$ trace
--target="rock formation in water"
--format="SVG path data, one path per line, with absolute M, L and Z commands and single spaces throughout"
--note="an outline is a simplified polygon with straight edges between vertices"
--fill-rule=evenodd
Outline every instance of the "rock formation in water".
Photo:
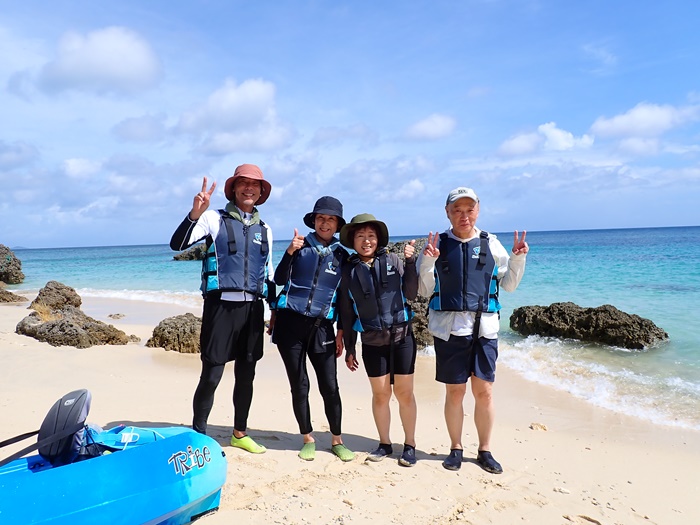
M 524 306 L 515 309 L 510 318 L 510 327 L 521 335 L 536 335 L 552 337 L 574 339 L 630 349 L 644 349 L 658 342 L 668 339 L 668 334 L 649 320 L 633 314 L 628 314 L 610 305 L 604 305 L 593 308 L 584 308 L 570 302 L 562 302 L 544 306 Z

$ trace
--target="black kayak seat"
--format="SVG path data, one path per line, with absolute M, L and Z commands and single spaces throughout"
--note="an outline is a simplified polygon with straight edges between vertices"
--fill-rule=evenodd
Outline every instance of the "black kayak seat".
M 31 452 L 38 449 L 40 455 L 53 466 L 57 467 L 68 464 L 76 460 L 81 450 L 86 426 L 85 422 L 90 408 L 91 398 L 90 392 L 84 388 L 67 394 L 54 403 L 38 430 L 16 436 L 0 443 L 0 448 L 17 442 L 34 435 L 38 434 L 37 442 L 0 461 L 0 467 L 22 457 Z

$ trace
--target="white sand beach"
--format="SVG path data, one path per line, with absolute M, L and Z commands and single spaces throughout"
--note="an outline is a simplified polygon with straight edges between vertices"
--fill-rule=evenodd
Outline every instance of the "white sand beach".
M 378 463 L 365 463 L 366 453 L 376 445 L 376 432 L 371 413 L 369 384 L 362 368 L 353 374 L 339 361 L 339 378 L 344 411 L 343 426 L 345 444 L 357 453 L 354 461 L 344 464 L 330 453 L 330 437 L 316 384 L 311 391 L 312 411 L 318 450 L 315 461 L 305 463 L 296 456 L 302 444 L 292 411 L 288 382 L 275 346 L 267 342 L 265 357 L 259 362 L 248 432 L 269 449 L 264 455 L 254 455 L 228 446 L 232 425 L 232 370 L 228 369 L 217 393 L 209 433 L 223 445 L 229 466 L 219 511 L 199 521 L 204 524 L 256 523 L 313 524 L 317 523 L 506 524 L 621 524 L 688 525 L 700 523 L 700 433 L 661 426 L 596 408 L 561 392 L 528 381 L 501 365 L 495 388 L 497 416 L 492 451 L 506 471 L 501 475 L 490 475 L 475 465 L 476 441 L 470 401 L 465 404 L 465 462 L 459 472 L 449 472 L 440 466 L 450 446 L 443 418 L 444 387 L 434 381 L 434 360 L 418 357 L 415 394 L 418 402 L 417 465 L 413 468 L 400 467 L 394 458 Z M 199 375 L 199 358 L 143 346 L 159 320 L 191 310 L 177 305 L 87 298 L 82 306 L 87 314 L 142 338 L 142 343 L 81 349 L 52 346 L 14 333 L 17 322 L 28 314 L 27 305 L 0 305 L 0 440 L 37 428 L 53 403 L 68 391 L 87 387 L 93 394 L 89 421 L 105 427 L 120 423 L 188 425 L 191 421 L 191 400 Z M 397 403 L 392 403 L 392 437 L 399 452 L 402 438 Z M 114 313 L 126 314 L 117 321 L 106 316 Z

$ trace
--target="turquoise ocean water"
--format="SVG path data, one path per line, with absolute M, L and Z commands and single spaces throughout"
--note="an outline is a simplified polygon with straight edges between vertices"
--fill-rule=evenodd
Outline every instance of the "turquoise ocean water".
M 502 292 L 501 341 L 499 363 L 517 371 L 528 379 L 568 392 L 593 404 L 665 425 L 673 425 L 700 430 L 700 327 L 698 321 L 700 309 L 700 227 L 542 232 L 528 232 L 527 239 L 530 245 L 526 272 L 520 287 L 512 294 Z M 175 262 L 167 245 L 15 250 L 26 276 L 25 283 L 8 287 L 11 291 L 36 292 L 49 280 L 56 280 L 73 287 L 84 297 L 112 297 L 121 299 L 199 305 L 198 278 L 200 262 Z M 644 351 L 637 351 L 537 337 L 523 338 L 509 330 L 508 319 L 514 307 L 535 304 L 544 305 L 569 300 L 583 306 L 613 305 L 620 309 L 652 320 L 669 334 L 670 340 Z M 289 241 L 275 241 L 273 248 L 274 263 L 278 262 Z M 512 233 L 498 235 L 507 249 L 512 245 Z

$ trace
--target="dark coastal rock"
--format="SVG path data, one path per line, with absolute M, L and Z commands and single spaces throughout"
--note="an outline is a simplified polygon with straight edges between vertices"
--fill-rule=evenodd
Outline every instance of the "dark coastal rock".
M 407 301 L 414 312 L 413 325 L 413 330 L 418 349 L 422 349 L 433 344 L 433 337 L 428 330 L 428 319 L 427 315 L 429 299 L 419 296 L 414 300 Z M 403 256 L 404 246 L 411 241 L 404 241 L 390 242 L 387 246 L 388 253 L 396 253 L 403 261 Z M 427 238 L 417 238 L 414 246 L 416 258 L 424 248 Z
M 594 308 L 584 308 L 570 302 L 554 303 L 547 307 L 541 306 L 524 306 L 515 309 L 510 318 L 510 328 L 523 335 L 537 335 L 573 339 L 631 349 L 643 349 L 657 342 L 668 339 L 668 334 L 652 322 L 637 315 L 625 313 L 610 305 L 604 305 Z
M 18 284 L 22 283 L 25 277 L 21 269 L 21 262 L 7 246 L 0 244 L 0 281 L 9 284 Z
M 42 305 L 51 310 L 59 310 L 66 306 L 72 306 L 79 309 L 82 303 L 82 299 L 73 288 L 56 281 L 49 281 L 39 292 L 36 298 L 32 302 L 28 308 L 33 309 L 38 305 Z
M 182 261 L 183 260 L 187 261 L 192 260 L 203 260 L 205 256 L 206 252 L 206 247 L 203 243 L 192 246 L 188 249 L 173 256 L 174 260 Z
M 40 292 L 29 308 L 35 311 L 20 321 L 16 328 L 16 333 L 34 338 L 40 341 L 46 342 L 53 346 L 72 346 L 78 348 L 86 348 L 97 345 L 123 345 L 129 343 L 129 338 L 123 331 L 88 316 L 80 310 L 81 299 L 74 289 L 55 281 L 50 281 Z
M 66 306 L 61 309 L 52 311 L 45 310 L 35 311 L 20 321 L 16 328 L 16 333 L 28 336 L 41 341 L 46 342 L 53 346 L 70 346 L 78 348 L 86 348 L 97 345 L 123 345 L 128 343 L 129 339 L 123 331 L 88 316 L 79 309 L 73 306 Z
M 413 323 L 412 321 L 414 339 L 415 339 L 418 349 L 423 349 L 434 344 L 434 340 L 432 335 L 428 330 L 428 298 L 417 297 L 417 299 L 412 301 L 408 301 L 414 313 Z
M 26 302 L 27 300 L 25 297 L 15 294 L 7 290 L 5 290 L 0 287 L 0 303 L 11 303 Z
M 146 347 L 161 347 L 169 351 L 174 351 L 182 353 L 200 353 L 200 345 L 201 318 L 190 313 L 167 318 L 160 322 L 153 332 L 153 336 L 146 343 Z

